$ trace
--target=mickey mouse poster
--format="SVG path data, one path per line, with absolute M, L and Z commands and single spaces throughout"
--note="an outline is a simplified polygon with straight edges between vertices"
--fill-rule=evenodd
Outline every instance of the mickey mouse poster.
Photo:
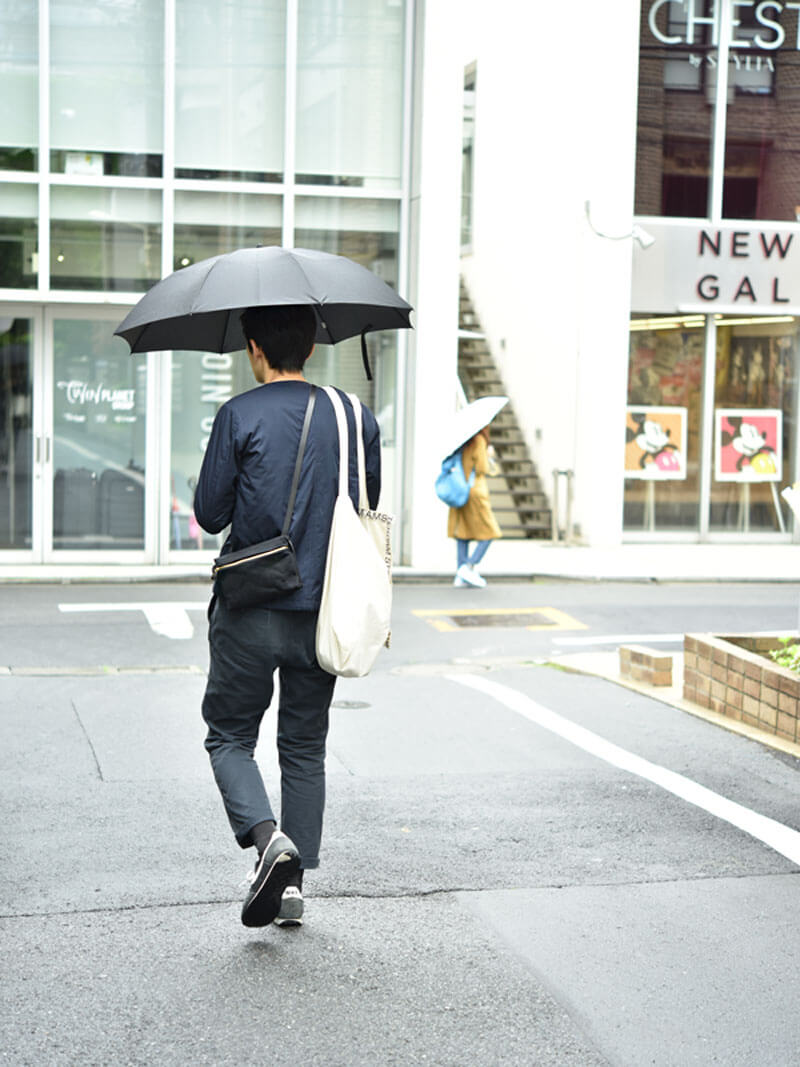
M 625 477 L 633 479 L 660 480 L 683 479 L 687 477 L 686 457 L 687 411 L 685 407 L 659 407 L 638 405 L 626 407 L 626 420 Z
M 780 481 L 782 477 L 782 411 L 778 409 L 715 409 L 715 480 L 720 481 L 738 481 L 759 482 Z

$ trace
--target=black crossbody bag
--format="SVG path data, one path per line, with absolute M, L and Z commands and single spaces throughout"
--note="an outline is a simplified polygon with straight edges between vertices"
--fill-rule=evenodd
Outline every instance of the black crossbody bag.
M 241 610 L 266 604 L 301 588 L 302 584 L 297 565 L 295 549 L 288 535 L 311 418 L 315 403 L 317 387 L 312 385 L 308 399 L 289 497 L 282 530 L 278 536 L 237 551 L 224 554 L 214 560 L 212 575 L 216 582 L 215 589 L 221 595 L 226 607 L 232 610 Z

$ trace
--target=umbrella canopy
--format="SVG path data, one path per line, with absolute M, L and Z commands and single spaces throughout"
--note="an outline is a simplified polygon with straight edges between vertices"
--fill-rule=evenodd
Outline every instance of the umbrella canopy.
M 470 403 L 456 413 L 446 431 L 441 450 L 443 457 L 449 456 L 473 437 L 482 429 L 490 423 L 508 402 L 509 398 L 505 396 L 484 396 Z
M 410 305 L 373 273 L 350 259 L 320 251 L 269 246 L 243 249 L 207 259 L 178 270 L 157 283 L 139 300 L 114 333 L 127 341 L 132 353 L 176 349 L 223 353 L 245 348 L 239 316 L 247 307 L 307 304 L 314 307 L 318 321 L 316 343 L 333 344 L 350 337 L 381 329 L 409 328 Z

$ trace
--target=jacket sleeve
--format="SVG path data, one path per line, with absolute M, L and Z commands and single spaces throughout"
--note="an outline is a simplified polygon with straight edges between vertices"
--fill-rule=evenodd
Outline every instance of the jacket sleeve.
M 363 440 L 364 438 L 366 483 L 368 501 L 371 509 L 376 509 L 379 501 L 381 488 L 381 465 L 380 428 L 373 414 L 368 409 L 364 409 Z
M 235 445 L 234 416 L 230 405 L 225 404 L 220 408 L 215 418 L 199 476 L 194 499 L 194 512 L 199 525 L 209 533 L 217 533 L 224 529 L 231 521 L 235 504 L 238 475 L 237 452 Z

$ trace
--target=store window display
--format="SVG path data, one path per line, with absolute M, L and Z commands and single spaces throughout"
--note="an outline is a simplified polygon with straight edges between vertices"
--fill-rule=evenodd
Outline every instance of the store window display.
M 666 316 L 636 318 L 631 322 L 626 429 L 624 524 L 627 529 L 666 530 L 697 529 L 700 492 L 699 469 L 700 443 L 699 429 L 703 350 L 702 320 Z
M 788 317 L 719 321 L 717 328 L 714 412 L 714 470 L 710 494 L 710 529 L 746 532 L 753 530 L 785 530 L 791 523 L 790 513 L 779 497 L 780 488 L 795 481 L 796 451 L 796 376 L 798 341 L 798 320 Z
M 792 530 L 792 515 L 780 496 L 781 489 L 797 480 L 797 371 L 800 342 L 800 321 L 792 316 L 712 317 L 713 402 L 703 398 L 706 321 L 703 316 L 641 316 L 632 318 L 626 415 L 624 526 L 625 532 L 701 532 L 740 534 L 786 534 Z

